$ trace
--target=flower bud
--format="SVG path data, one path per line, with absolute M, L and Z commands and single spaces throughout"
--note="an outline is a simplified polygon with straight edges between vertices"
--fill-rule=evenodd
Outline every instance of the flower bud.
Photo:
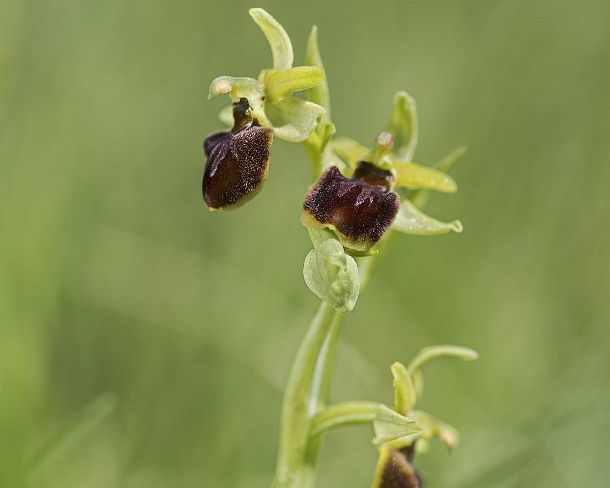
M 397 450 L 387 447 L 382 448 L 380 455 L 376 476 L 373 484 L 374 488 L 423 488 L 423 483 L 420 475 L 412 465 L 413 445 L 400 450 Z
M 368 163 L 361 163 L 353 179 L 345 178 L 336 166 L 331 166 L 306 195 L 301 220 L 305 226 L 313 228 L 329 228 L 334 230 L 342 244 L 347 248 L 357 251 L 367 251 L 383 236 L 397 214 L 399 206 L 399 199 L 396 193 L 389 191 L 391 172 L 385 172 Z
M 215 133 L 206 138 L 203 145 L 207 159 L 204 172 L 202 187 L 204 201 L 211 210 L 234 208 L 243 205 L 259 192 L 268 174 L 270 150 L 273 136 L 273 129 L 259 126 L 257 120 L 251 116 L 248 102 L 246 98 L 241 98 L 233 107 L 234 127 L 229 131 L 224 131 Z

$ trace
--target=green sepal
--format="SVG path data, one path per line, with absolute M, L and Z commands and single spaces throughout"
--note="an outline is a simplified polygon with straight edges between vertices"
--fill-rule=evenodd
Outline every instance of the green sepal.
M 266 100 L 264 112 L 269 124 L 275 131 L 275 135 L 281 139 L 290 142 L 301 142 L 306 141 L 316 127 L 319 117 L 324 113 L 325 109 L 321 106 L 305 100 L 291 96 L 273 104 Z M 254 115 L 259 115 L 256 111 Z
M 326 122 L 329 123 L 331 119 L 330 114 L 330 99 L 328 83 L 325 77 L 322 83 L 307 90 L 306 95 L 307 99 L 326 108 L 326 112 L 322 117 L 322 122 Z M 318 45 L 318 33 L 317 26 L 313 25 L 308 38 L 305 57 L 305 64 L 309 66 L 315 66 L 319 68 L 324 68 Z
M 457 191 L 457 186 L 454 180 L 448 175 L 436 169 L 424 166 L 414 163 L 408 163 L 396 162 L 394 169 L 396 173 L 396 187 L 402 187 L 414 190 L 433 190 L 446 193 L 452 193 Z
M 461 233 L 463 229 L 461 222 L 457 220 L 447 223 L 439 221 L 425 214 L 416 207 L 412 202 L 407 199 L 402 199 L 398 213 L 394 221 L 391 226 L 391 229 L 403 233 L 415 235 L 441 235 L 452 231 L 457 233 Z
M 346 312 L 353 310 L 358 297 L 360 286 L 358 268 L 354 258 L 346 254 L 340 242 L 335 239 L 328 239 L 318 243 L 317 247 L 309 252 L 305 259 L 303 273 L 306 284 L 313 293 L 337 311 Z
M 271 70 L 266 72 L 264 79 L 265 92 L 268 99 L 271 103 L 276 103 L 298 91 L 306 90 L 319 85 L 324 82 L 325 76 L 324 69 L 313 66 L 300 66 L 284 70 Z
M 331 144 L 333 151 L 351 167 L 355 167 L 359 161 L 360 161 L 371 151 L 366 147 L 355 140 L 347 137 L 337 137 L 339 138 L 334 138 Z
M 418 136 L 418 125 L 415 101 L 409 94 L 403 91 L 400 91 L 395 94 L 393 102 L 393 107 L 387 127 L 388 132 L 392 133 L 394 145 L 394 150 L 400 160 L 407 162 L 411 162 L 417 146 Z
M 405 366 L 401 362 L 396 362 L 391 366 L 391 370 L 393 377 L 393 384 L 395 404 L 395 410 L 402 415 L 408 415 L 417 402 L 417 396 L 414 384 L 411 375 Z
M 261 30 L 265 36 L 271 49 L 273 61 L 273 68 L 277 70 L 285 70 L 292 67 L 294 57 L 292 44 L 287 33 L 280 23 L 266 11 L 261 8 L 253 8 L 248 11 L 250 15 Z
M 434 359 L 442 357 L 452 357 L 464 360 L 465 361 L 472 361 L 478 359 L 478 353 L 472 349 L 460 346 L 448 345 L 439 345 L 426 347 L 419 351 L 410 362 L 408 365 L 408 371 L 412 373 L 420 369 L 426 363 Z
M 418 434 L 420 430 L 415 421 L 400 414 L 384 405 L 380 405 L 380 408 L 373 423 L 375 435 L 372 443 L 379 445 L 407 436 Z

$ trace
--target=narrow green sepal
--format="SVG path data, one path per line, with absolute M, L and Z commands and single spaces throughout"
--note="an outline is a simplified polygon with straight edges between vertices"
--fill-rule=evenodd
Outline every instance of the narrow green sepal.
M 292 44 L 287 33 L 280 23 L 266 11 L 261 8 L 253 8 L 248 11 L 250 15 L 261 30 L 265 36 L 271 49 L 273 61 L 273 68 L 277 70 L 284 70 L 292 67 L 294 57 Z
M 457 233 L 461 233 L 463 229 L 461 222 L 457 220 L 447 223 L 439 221 L 425 214 L 421 211 L 409 200 L 403 199 L 400 204 L 400 208 L 396 217 L 392 224 L 391 229 L 400 232 L 408 234 L 425 236 L 428 235 L 438 235 L 445 234 L 452 231 Z
M 418 136 L 418 126 L 415 101 L 409 94 L 403 91 L 398 91 L 394 97 L 392 110 L 387 129 L 392 135 L 394 140 L 394 149 L 399 159 L 406 162 L 411 162 L 417 146 Z
M 422 350 L 418 352 L 408 365 L 408 371 L 412 373 L 420 369 L 425 364 L 431 360 L 441 357 L 452 357 L 464 360 L 465 361 L 472 361 L 478 359 L 478 353 L 472 349 L 460 346 L 448 345 L 439 345 L 437 346 L 431 346 L 423 348 Z
M 325 78 L 322 83 L 309 89 L 306 93 L 306 97 L 311 101 L 324 107 L 326 111 L 322 118 L 322 122 L 330 122 L 330 97 L 327 79 Z M 308 38 L 305 59 L 305 64 L 311 66 L 316 66 L 323 69 L 323 64 L 318 45 L 318 33 L 317 26 L 313 25 Z
M 325 76 L 324 69 L 313 66 L 300 66 L 284 70 L 272 70 L 267 72 L 264 79 L 265 91 L 268 100 L 272 103 L 276 103 L 298 91 L 306 90 L 319 85 L 324 82 Z

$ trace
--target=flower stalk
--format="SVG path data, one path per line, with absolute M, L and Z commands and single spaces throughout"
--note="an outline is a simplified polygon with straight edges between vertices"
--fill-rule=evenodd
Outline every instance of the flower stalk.
M 422 365 L 442 355 L 468 360 L 476 359 L 475 351 L 455 346 L 426 347 L 406 366 L 396 361 L 391 367 L 395 400 L 392 407 L 369 401 L 351 401 L 329 405 L 330 386 L 343 317 L 353 310 L 383 250 L 396 232 L 412 235 L 436 235 L 462 231 L 461 221 L 441 222 L 421 212 L 431 190 L 450 194 L 458 189 L 455 181 L 446 173 L 464 152 L 459 148 L 432 168 L 412 162 L 418 139 L 417 114 L 413 98 L 405 92 L 397 92 L 386 130 L 379 133 L 372 149 L 347 137 L 335 138 L 336 129 L 330 117 L 330 99 L 327 80 L 317 42 L 317 28 L 313 26 L 308 40 L 304 66 L 293 67 L 294 54 L 290 38 L 279 22 L 262 9 L 250 9 L 250 15 L 262 31 L 270 46 L 273 62 L 271 67 L 262 70 L 257 78 L 220 76 L 210 84 L 209 97 L 228 94 L 233 104 L 221 112 L 220 119 L 233 128 L 210 135 L 204 142 L 206 161 L 202 186 L 204 200 L 211 210 L 231 210 L 248 202 L 260 191 L 268 175 L 271 144 L 274 138 L 302 143 L 311 161 L 312 184 L 305 197 L 300 220 L 307 229 L 313 247 L 304 259 L 303 276 L 308 288 L 322 301 L 299 347 L 289 374 L 281 410 L 279 443 L 276 470 L 272 488 L 311 488 L 315 486 L 318 460 L 324 432 L 347 425 L 371 424 L 380 456 L 372 488 L 421 488 L 421 476 L 412 463 L 417 448 L 436 436 L 451 449 L 457 444 L 457 431 L 428 413 L 413 409 L 423 392 Z

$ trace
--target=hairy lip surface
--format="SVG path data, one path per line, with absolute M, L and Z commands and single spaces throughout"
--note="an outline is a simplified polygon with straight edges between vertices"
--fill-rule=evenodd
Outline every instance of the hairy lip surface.
M 395 193 L 387 191 L 377 185 L 371 185 L 361 179 L 351 180 L 342 175 L 337 167 L 331 166 L 322 176 L 306 196 L 303 210 L 319 223 L 331 225 L 350 241 L 357 243 L 359 248 L 370 247 L 382 237 L 389 227 L 398 211 L 399 199 Z

